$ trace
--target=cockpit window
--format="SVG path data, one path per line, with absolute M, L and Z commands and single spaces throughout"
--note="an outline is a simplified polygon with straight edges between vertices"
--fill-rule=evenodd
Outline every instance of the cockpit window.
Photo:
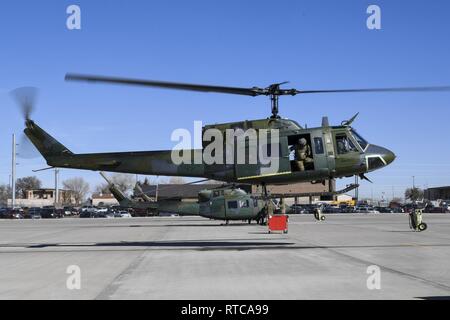
M 336 136 L 336 140 L 337 152 L 339 154 L 345 154 L 350 152 L 354 152 L 358 151 L 354 144 L 353 143 L 348 137 L 345 133 L 341 134 L 337 134 Z
M 357 142 L 361 147 L 364 151 L 369 143 L 362 137 L 353 129 L 352 128 L 351 132 Z

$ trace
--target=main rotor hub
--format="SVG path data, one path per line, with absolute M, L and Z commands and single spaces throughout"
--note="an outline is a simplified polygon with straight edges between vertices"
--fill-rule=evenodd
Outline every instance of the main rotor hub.
M 263 90 L 266 92 L 260 94 L 264 94 L 270 96 L 271 102 L 271 110 L 272 114 L 271 118 L 277 119 L 281 117 L 278 115 L 279 109 L 279 96 L 285 95 L 289 95 L 294 96 L 299 93 L 299 91 L 295 89 L 280 89 L 280 86 L 289 82 L 281 82 L 283 83 L 278 83 L 270 85 L 270 86 Z

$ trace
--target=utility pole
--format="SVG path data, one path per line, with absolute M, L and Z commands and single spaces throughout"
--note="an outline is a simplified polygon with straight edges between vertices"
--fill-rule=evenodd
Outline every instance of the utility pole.
M 11 182 L 12 202 L 12 208 L 16 207 L 15 206 L 16 198 L 15 194 L 16 176 L 16 143 L 15 134 L 13 134 L 12 137 L 12 165 Z
M 57 168 L 55 168 L 55 193 L 54 204 L 55 208 L 56 208 L 59 202 L 59 196 L 58 181 L 59 169 Z
M 415 176 L 412 176 L 413 182 L 413 189 L 415 189 Z
M 372 201 L 371 206 L 374 202 L 374 200 L 373 187 L 371 187 L 371 203 Z

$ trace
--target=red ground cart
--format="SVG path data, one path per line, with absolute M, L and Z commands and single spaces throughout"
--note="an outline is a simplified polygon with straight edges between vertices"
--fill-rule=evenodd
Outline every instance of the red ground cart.
M 279 231 L 284 233 L 288 233 L 288 215 L 284 214 L 272 214 L 274 215 L 269 215 L 268 220 L 268 232 L 271 233 L 275 231 Z

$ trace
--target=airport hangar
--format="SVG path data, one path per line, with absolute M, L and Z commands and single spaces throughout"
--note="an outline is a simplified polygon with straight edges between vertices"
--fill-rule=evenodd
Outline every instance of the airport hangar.
M 424 190 L 424 198 L 430 201 L 445 200 L 449 200 L 450 198 L 450 186 L 444 186 L 440 187 L 436 187 L 430 188 Z

